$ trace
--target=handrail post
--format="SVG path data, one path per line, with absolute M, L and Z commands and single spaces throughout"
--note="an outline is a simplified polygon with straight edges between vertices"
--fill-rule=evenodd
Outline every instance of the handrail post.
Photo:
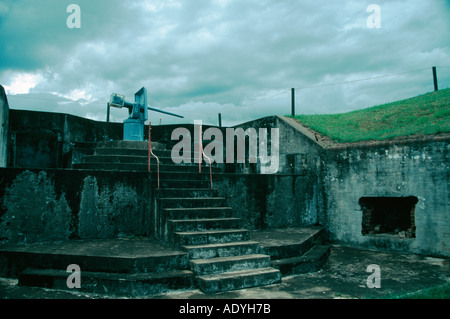
M 151 121 L 149 124 L 149 142 L 148 161 L 148 170 L 149 174 L 151 171 L 151 156 L 155 157 L 157 161 L 157 187 L 159 190 L 160 186 L 159 167 L 159 158 L 155 155 L 153 153 L 151 149 Z
M 202 125 L 200 120 L 199 129 L 199 139 L 198 143 L 199 147 L 198 149 L 199 155 L 198 153 L 199 169 L 199 173 L 201 173 L 202 157 L 203 152 L 202 137 Z
M 149 123 L 149 131 L 148 129 L 149 136 L 148 153 L 148 171 L 150 174 L 151 170 L 151 123 Z
M 210 185 L 211 189 L 213 189 L 212 174 L 212 165 L 211 160 L 208 156 L 207 157 L 204 153 L 202 148 L 202 154 L 207 160 L 208 158 L 210 169 Z
M 213 188 L 212 175 L 212 162 L 210 158 L 204 153 L 202 138 L 202 124 L 198 124 L 199 126 L 199 150 L 198 148 L 199 154 L 198 153 L 199 159 L 199 173 L 201 173 L 201 166 L 203 158 L 201 157 L 205 157 L 209 162 L 210 174 L 210 185 L 211 189 Z

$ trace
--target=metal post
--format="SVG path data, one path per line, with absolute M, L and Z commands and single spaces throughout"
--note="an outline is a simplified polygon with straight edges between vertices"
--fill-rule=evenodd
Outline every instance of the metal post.
M 151 149 L 151 121 L 149 124 L 149 143 L 148 148 L 149 146 L 148 155 L 148 171 L 150 174 L 151 170 L 151 160 L 150 162 L 151 156 L 155 157 L 155 158 L 157 162 L 157 188 L 160 189 L 160 177 L 159 166 L 160 162 L 158 157 L 154 154 L 153 153 Z
M 107 107 L 107 117 L 106 122 L 109 123 L 110 121 L 110 105 L 108 102 Z
M 151 147 L 151 122 L 149 123 L 148 132 L 148 142 L 149 140 L 148 147 L 148 171 L 150 174 L 151 170 L 151 152 L 152 154 Z
M 199 169 L 199 173 L 201 173 L 202 157 L 203 152 L 202 137 L 202 124 L 200 124 L 199 127 L 199 142 L 198 140 L 199 145 L 198 149 L 199 155 L 198 153 Z
M 292 88 L 291 91 L 291 109 L 292 117 L 295 117 L 295 88 Z
M 438 86 L 437 73 L 436 68 L 434 65 L 432 69 L 433 73 L 433 77 L 434 87 L 434 91 L 437 92 L 438 90 Z
M 221 129 L 222 125 L 222 117 L 220 112 L 218 115 L 219 126 Z

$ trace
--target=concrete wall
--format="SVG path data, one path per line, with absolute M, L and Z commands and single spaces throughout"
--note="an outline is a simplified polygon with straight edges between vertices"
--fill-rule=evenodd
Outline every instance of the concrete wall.
M 19 110 L 10 110 L 4 114 L 5 118 L 9 115 L 10 119 L 9 123 L 11 142 L 8 148 L 9 161 L 7 167 L 30 168 L 71 168 L 73 163 L 78 163 L 84 154 L 92 154 L 94 143 L 102 141 L 123 140 L 123 123 L 109 123 L 91 120 L 67 114 Z M 176 125 L 152 126 L 152 140 L 164 142 L 171 148 L 177 141 L 171 141 L 171 133 L 175 128 L 184 127 L 190 130 L 193 136 L 194 127 L 193 123 L 183 125 Z M 144 138 L 148 141 L 148 124 L 144 129 Z M 204 126 L 205 130 L 210 126 Z
M 322 170 L 323 163 L 320 158 L 323 148 L 314 141 L 307 130 L 290 118 L 278 116 L 272 116 L 248 122 L 237 126 L 245 129 L 250 127 L 257 128 L 279 128 L 279 167 L 278 174 L 302 174 L 307 172 L 311 172 L 316 174 Z M 271 154 L 271 146 L 270 144 L 268 153 Z M 257 170 L 258 174 L 261 171 Z
M 233 217 L 243 218 L 243 227 L 253 230 L 277 228 L 295 227 L 316 225 L 318 222 L 318 214 L 321 203 L 322 195 L 317 186 L 317 177 L 311 174 L 299 175 L 270 175 L 248 174 L 214 174 L 213 179 L 214 187 L 219 190 L 219 196 L 227 197 L 227 205 L 233 208 Z
M 8 159 L 8 152 L 9 130 L 9 108 L 7 99 L 6 94 L 4 88 L 0 84 L 0 167 L 7 167 Z
M 147 173 L 129 172 L 104 172 L 48 169 L 50 170 L 2 168 L 0 172 L 0 240 L 12 242 L 37 242 L 55 240 L 102 238 L 114 238 L 120 236 L 145 236 L 156 237 L 154 233 L 154 200 L 152 188 L 152 181 Z M 227 197 L 227 205 L 234 209 L 233 215 L 243 219 L 243 226 L 251 230 L 313 225 L 317 224 L 317 213 L 321 195 L 315 187 L 311 187 L 316 181 L 315 175 L 296 175 L 214 174 L 214 185 L 219 191 L 219 195 Z
M 134 172 L 103 172 L 48 169 L 50 170 L 0 168 L 0 240 L 12 242 L 39 242 L 53 240 L 64 240 L 80 238 L 114 238 L 120 236 L 151 236 L 153 227 L 151 215 L 152 211 L 151 200 L 152 192 L 151 183 L 146 174 Z
M 107 123 L 94 121 L 75 116 L 59 113 L 54 113 L 18 110 L 10 110 L 10 128 L 11 142 L 9 148 L 9 167 L 38 168 L 70 168 L 72 160 L 73 153 L 77 151 L 77 143 L 82 142 L 93 142 L 102 141 L 110 139 L 122 139 L 122 123 Z
M 331 240 L 352 245 L 450 256 L 449 157 L 449 135 L 444 135 L 413 140 L 343 145 L 324 144 L 316 135 L 291 119 L 275 116 L 245 123 L 237 126 L 246 129 L 250 127 L 278 128 L 280 133 L 279 148 L 279 172 L 274 175 L 259 175 L 260 167 L 246 164 L 225 165 L 225 174 L 215 174 L 214 182 L 221 195 L 228 198 L 228 205 L 234 208 L 234 216 L 243 218 L 245 227 L 252 229 L 261 229 L 319 224 L 325 226 Z M 152 205 L 150 181 L 145 174 L 124 172 L 93 172 L 53 170 L 47 167 L 34 171 L 37 176 L 26 175 L 18 177 L 25 170 L 3 169 L 0 176 L 0 210 L 1 216 L 15 211 L 12 203 L 16 201 L 25 203 L 27 195 L 23 181 L 28 179 L 30 185 L 36 185 L 33 197 L 38 199 L 43 194 L 37 181 L 42 180 L 47 192 L 51 194 L 51 211 L 70 211 L 73 225 L 69 236 L 105 237 L 123 234 L 140 235 L 144 234 L 152 236 Z M 64 158 L 72 160 L 78 144 L 89 143 L 109 139 L 121 139 L 122 124 L 97 122 L 62 114 L 21 111 L 10 111 L 10 124 L 12 136 L 16 137 L 14 151 L 16 166 L 50 165 L 66 168 Z M 418 197 L 415 214 L 416 238 L 404 238 L 380 234 L 362 236 L 362 210 L 358 203 L 361 197 L 402 197 L 413 196 Z M 171 133 L 177 126 L 152 126 L 152 140 L 167 143 L 170 150 L 177 141 L 171 141 Z M 14 200 L 8 199 L 11 187 L 22 188 Z M 36 147 L 33 138 L 38 133 L 49 138 L 39 139 Z M 194 124 L 186 124 L 186 128 L 193 132 Z M 19 144 L 17 137 L 21 134 L 26 137 Z M 129 216 L 115 213 L 129 211 Z M 23 206 L 24 211 L 31 211 L 31 207 Z M 47 175 L 38 175 L 43 170 Z M 144 138 L 148 138 L 147 127 Z M 126 223 L 134 227 L 125 228 Z M 104 224 L 103 228 L 95 225 Z
M 450 138 L 446 136 L 404 142 L 378 143 L 372 145 L 362 144 L 347 148 L 337 148 L 328 150 L 326 157 L 327 166 L 323 176 L 323 181 L 326 186 L 326 202 L 325 209 L 327 213 L 326 225 L 331 239 L 359 246 L 382 248 L 448 256 L 450 256 L 450 192 L 449 185 L 450 175 L 449 164 Z M 362 210 L 358 203 L 360 197 L 407 197 L 415 196 L 419 199 L 415 211 L 416 238 L 403 238 L 383 234 L 362 236 L 361 232 L 362 224 Z
M 244 131 L 250 128 L 254 128 L 259 137 L 259 128 L 266 128 L 268 131 L 268 143 L 267 152 L 269 157 L 273 155 L 271 141 L 271 129 L 275 128 L 279 129 L 279 166 L 276 174 L 304 174 L 312 171 L 316 173 L 320 171 L 323 164 L 320 159 L 320 155 L 323 149 L 312 140 L 304 135 L 309 133 L 299 125 L 295 126 L 295 122 L 288 118 L 276 116 L 271 116 L 240 124 L 229 128 L 235 130 L 241 127 Z M 182 125 L 174 125 L 152 126 L 152 140 L 164 143 L 169 150 L 179 141 L 171 141 L 171 135 L 174 130 L 181 127 L 188 129 L 191 134 L 193 144 L 194 128 L 194 124 L 186 124 Z M 249 162 L 247 157 L 245 164 L 235 163 L 225 163 L 225 172 L 230 173 L 261 174 L 261 162 L 254 164 Z M 222 134 L 224 147 L 223 151 L 224 157 L 223 161 L 226 161 L 227 144 L 226 133 L 227 127 L 220 128 Z M 247 156 L 249 151 L 249 140 L 247 136 L 245 148 Z M 203 140 L 204 146 L 206 146 L 211 142 L 208 140 Z M 212 126 L 203 126 L 203 132 L 204 132 Z M 257 145 L 257 154 L 260 155 L 259 144 L 259 139 Z M 237 147 L 235 142 L 234 147 L 235 154 Z
M 18 110 L 9 110 L 11 143 L 8 148 L 9 162 L 8 167 L 29 168 L 71 168 L 73 163 L 78 163 L 84 154 L 91 154 L 94 143 L 101 141 L 114 140 L 121 140 L 123 136 L 123 124 L 100 122 L 66 114 Z M 241 128 L 246 129 L 252 127 L 258 131 L 259 128 L 267 128 L 269 135 L 271 128 L 279 128 L 280 134 L 279 169 L 278 174 L 294 174 L 303 173 L 312 168 L 318 172 L 321 164 L 318 160 L 319 147 L 309 139 L 302 138 L 305 133 L 294 127 L 287 118 L 272 116 L 239 125 L 233 128 Z M 194 130 L 194 124 L 152 126 L 152 140 L 166 144 L 169 150 L 179 141 L 171 141 L 171 134 L 177 128 L 183 127 L 190 130 L 193 144 Z M 244 164 L 230 164 L 224 165 L 227 173 L 261 173 L 261 164 L 250 164 L 248 162 Z M 226 127 L 221 128 L 224 140 L 224 147 L 223 154 L 226 154 Z M 270 135 L 268 139 L 268 156 L 272 155 Z M 144 138 L 148 140 L 148 125 L 144 129 Z M 203 132 L 212 126 L 204 125 Z M 205 146 L 211 141 L 204 140 Z M 248 153 L 248 143 L 246 149 Z
M 450 174 L 449 147 L 450 135 L 431 136 L 420 138 L 402 139 L 386 142 L 371 142 L 343 145 L 331 143 L 302 126 L 292 119 L 276 116 L 245 123 L 240 127 L 262 127 L 271 126 L 280 128 L 280 174 L 305 174 L 316 177 L 304 180 L 308 185 L 304 190 L 313 191 L 317 205 L 315 209 L 318 223 L 325 226 L 332 241 L 358 246 L 446 256 L 450 256 L 450 190 L 449 186 Z M 415 238 L 406 238 L 382 234 L 362 236 L 362 209 L 358 202 L 361 197 L 407 197 L 414 196 L 418 198 L 414 216 L 416 229 Z M 302 195 L 293 192 L 294 199 L 303 200 Z M 304 209 L 299 212 L 300 216 L 308 216 Z M 282 201 L 286 201 L 286 197 L 280 197 Z

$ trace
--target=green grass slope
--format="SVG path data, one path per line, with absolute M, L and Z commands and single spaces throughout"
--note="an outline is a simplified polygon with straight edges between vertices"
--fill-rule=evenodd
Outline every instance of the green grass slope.
M 341 143 L 374 140 L 385 140 L 403 136 L 440 134 L 441 133 L 450 133 L 450 88 L 436 92 L 430 93 L 412 98 L 352 112 L 339 114 L 319 115 L 300 115 L 295 117 L 300 123 L 321 134 L 328 137 L 335 142 Z

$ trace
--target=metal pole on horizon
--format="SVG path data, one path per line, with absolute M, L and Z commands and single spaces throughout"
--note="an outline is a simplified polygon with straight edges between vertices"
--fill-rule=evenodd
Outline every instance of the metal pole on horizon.
M 437 73 L 436 66 L 433 66 L 432 69 L 433 74 L 434 90 L 436 93 L 438 90 L 438 84 Z
M 292 88 L 291 91 L 291 109 L 292 117 L 295 117 L 295 88 Z

